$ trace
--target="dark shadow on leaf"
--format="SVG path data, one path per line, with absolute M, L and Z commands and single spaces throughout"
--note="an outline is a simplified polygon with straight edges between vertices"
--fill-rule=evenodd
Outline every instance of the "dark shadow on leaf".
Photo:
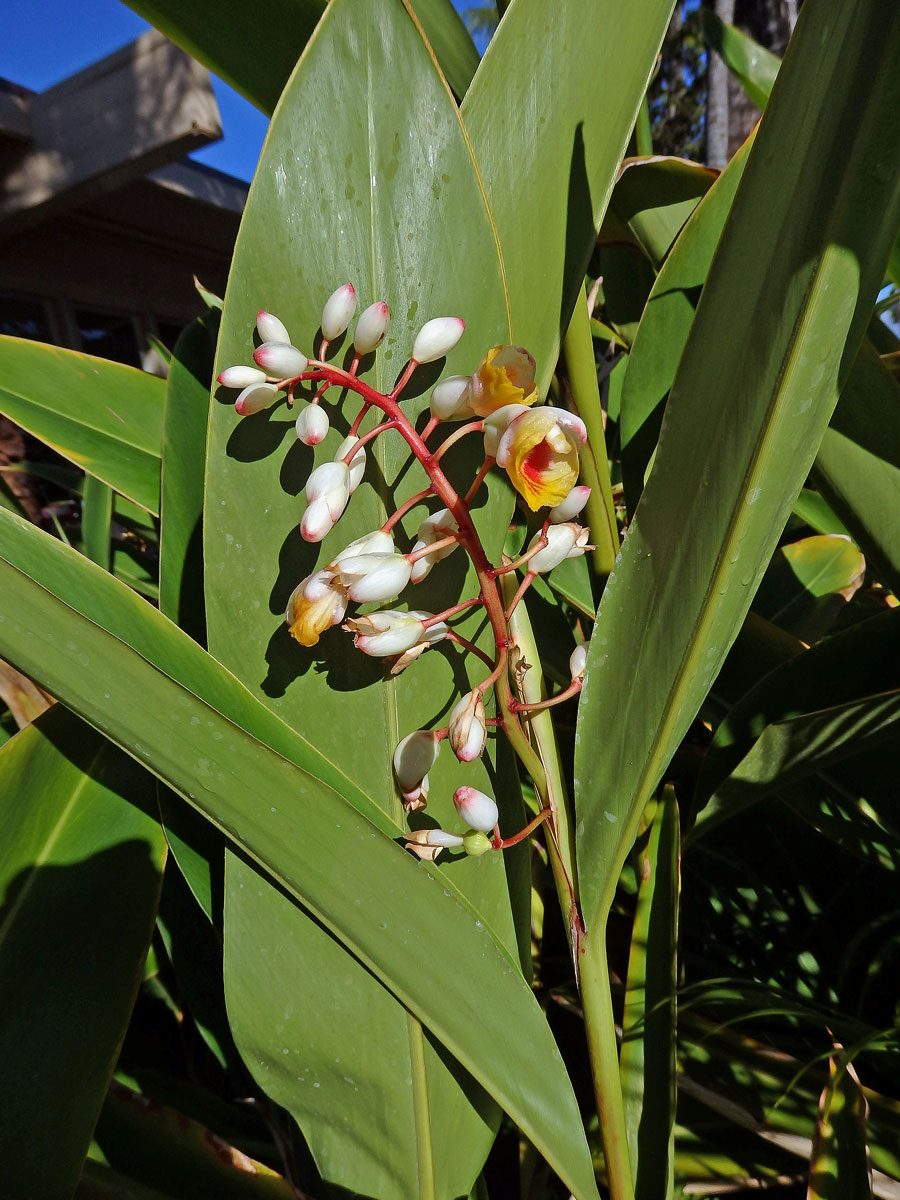
M 251 462 L 267 458 L 275 452 L 289 434 L 293 434 L 293 421 L 281 419 L 283 411 L 288 412 L 286 402 L 280 402 L 254 414 L 238 419 L 238 423 L 229 436 L 226 449 L 227 456 L 240 462 Z

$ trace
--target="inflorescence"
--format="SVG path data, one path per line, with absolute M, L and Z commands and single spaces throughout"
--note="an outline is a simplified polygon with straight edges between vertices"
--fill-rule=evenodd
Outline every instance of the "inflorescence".
M 343 625 L 363 653 L 392 660 L 395 675 L 439 640 L 451 640 L 484 661 L 489 674 L 457 702 L 444 729 L 414 731 L 401 740 L 393 755 L 394 771 L 407 813 L 426 807 L 430 773 L 444 740 L 461 763 L 471 762 L 483 755 L 490 727 L 502 730 L 531 773 L 544 806 L 532 822 L 512 837 L 502 838 L 496 801 L 473 787 L 460 786 L 452 799 L 467 831 L 460 835 L 441 829 L 421 829 L 405 834 L 408 849 L 432 861 L 447 847 L 475 856 L 518 843 L 553 814 L 541 765 L 521 724 L 533 714 L 581 691 L 587 646 L 578 645 L 570 660 L 571 684 L 551 699 L 529 704 L 518 699 L 511 682 L 509 618 L 536 577 L 589 549 L 589 531 L 576 522 L 591 489 L 577 485 L 580 448 L 587 438 L 583 421 L 564 409 L 536 404 L 535 362 L 526 349 L 503 345 L 489 349 L 472 376 L 447 376 L 432 389 L 429 421 L 420 434 L 399 405 L 402 394 L 417 366 L 443 359 L 457 344 L 466 327 L 459 317 L 439 317 L 427 322 L 415 338 L 409 362 L 390 393 L 379 392 L 357 377 L 360 360 L 377 349 L 388 329 L 391 314 L 383 301 L 368 306 L 355 323 L 352 365 L 346 370 L 324 361 L 330 344 L 347 331 L 357 307 L 356 289 L 348 282 L 333 293 L 323 308 L 318 358 L 309 358 L 293 345 L 285 325 L 270 312 L 257 313 L 257 330 L 262 342 L 253 355 L 256 366 L 228 366 L 217 378 L 223 387 L 241 389 L 234 406 L 240 416 L 258 412 L 283 391 L 292 406 L 295 388 L 303 382 L 319 386 L 296 420 L 297 437 L 308 446 L 318 445 L 329 431 L 329 419 L 319 401 L 330 386 L 354 392 L 363 402 L 348 434 L 332 460 L 321 463 L 310 473 L 300 531 L 305 540 L 318 543 L 333 529 L 365 474 L 367 444 L 390 430 L 400 433 L 426 473 L 429 484 L 404 503 L 376 530 L 355 540 L 294 588 L 285 613 L 292 637 L 311 648 L 330 627 L 344 622 L 349 604 L 389 603 L 426 577 L 439 561 L 460 547 L 469 555 L 479 582 L 479 594 L 438 613 L 385 608 L 349 618 Z M 494 565 L 489 561 L 470 515 L 471 503 L 494 464 L 502 468 L 531 511 L 546 510 L 540 527 L 520 557 Z M 443 472 L 440 461 L 449 447 L 471 434 L 484 438 L 484 460 L 468 490 L 461 495 Z M 455 631 L 451 618 L 479 606 L 490 621 L 495 650 L 493 658 Z M 422 519 L 413 548 L 404 555 L 395 545 L 392 529 L 412 508 L 435 500 L 442 506 Z M 522 571 L 521 584 L 506 604 L 498 581 L 514 571 Z M 427 444 L 437 429 L 451 422 L 462 422 L 434 449 Z M 359 433 L 363 418 L 374 407 L 384 418 L 365 434 Z M 484 696 L 493 688 L 498 716 L 486 718 Z

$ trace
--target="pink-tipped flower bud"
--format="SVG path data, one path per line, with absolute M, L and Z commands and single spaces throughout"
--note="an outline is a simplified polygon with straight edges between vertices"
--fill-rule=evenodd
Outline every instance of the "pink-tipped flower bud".
M 570 656 L 569 665 L 572 682 L 583 680 L 585 672 L 588 649 L 588 642 L 578 644 Z
M 273 399 L 279 389 L 274 384 L 264 382 L 254 384 L 244 388 L 235 400 L 235 411 L 241 416 L 251 415 L 261 410 Z
M 487 731 L 485 711 L 481 693 L 476 690 L 472 690 L 461 698 L 452 711 L 449 720 L 449 742 L 456 756 L 461 762 L 471 762 L 480 757 L 484 751 Z
M 451 375 L 440 381 L 433 390 L 430 403 L 431 416 L 440 421 L 448 421 L 474 416 L 473 411 L 469 402 L 469 392 L 471 377 L 463 375 Z
M 591 488 L 585 485 L 580 485 L 572 488 L 562 503 L 551 509 L 549 513 L 549 518 L 552 523 L 559 523 L 571 521 L 583 510 L 590 496 Z
M 390 323 L 390 314 L 388 306 L 383 300 L 370 305 L 360 316 L 356 326 L 354 337 L 354 347 L 357 354 L 363 355 L 374 351 L 384 338 Z
M 361 482 L 364 475 L 366 463 L 366 450 L 362 445 L 353 456 L 349 464 L 350 474 L 350 494 L 352 495 Z M 341 444 L 335 454 L 335 461 L 342 460 L 359 439 L 353 437 L 347 437 Z
M 298 415 L 295 425 L 296 433 L 299 440 L 307 446 L 314 446 L 322 442 L 328 432 L 330 425 L 328 416 L 318 404 L 309 404 Z
M 345 558 L 336 565 L 341 584 L 348 589 L 350 599 L 357 603 L 385 602 L 396 599 L 407 585 L 410 579 L 411 565 L 403 555 L 393 554 L 366 554 Z
M 483 428 L 485 455 L 496 459 L 501 439 L 512 421 L 529 410 L 527 405 L 513 403 L 496 410 L 484 419 Z
M 453 801 L 462 820 L 473 829 L 485 833 L 492 831 L 499 820 L 498 808 L 493 798 L 470 786 L 458 788 L 453 797 Z
M 254 351 L 254 361 L 272 377 L 283 379 L 299 376 L 308 368 L 308 358 L 299 350 L 290 344 L 270 341 L 264 343 Z
M 470 829 L 463 836 L 463 849 L 465 854 L 470 857 L 479 857 L 492 848 L 492 844 L 489 838 L 482 832 Z
M 341 516 L 349 499 L 350 472 L 345 463 L 325 462 L 312 472 L 306 484 L 306 496 L 308 505 L 301 522 L 301 534 L 305 540 L 313 542 L 321 541 Z
M 301 535 L 306 542 L 316 543 L 322 541 L 333 528 L 335 523 L 328 504 L 325 499 L 321 498 L 309 503 L 302 517 L 300 527 Z
M 325 340 L 332 341 L 345 332 L 356 309 L 357 297 L 354 287 L 351 283 L 346 283 L 337 289 L 327 300 L 323 310 L 321 321 L 321 328 Z
M 265 382 L 266 378 L 265 372 L 255 367 L 236 365 L 225 369 L 217 376 L 217 382 L 221 385 L 228 388 L 245 389 L 259 383 Z
M 355 646 L 364 653 L 377 657 L 386 657 L 406 652 L 416 645 L 426 633 L 420 614 L 399 612 L 394 610 L 383 610 L 347 621 L 343 628 L 355 634 Z
M 411 356 L 412 360 L 420 364 L 429 363 L 445 356 L 456 346 L 465 329 L 465 323 L 462 319 L 454 317 L 439 317 L 428 321 L 421 329 L 415 339 Z
M 262 342 L 274 342 L 291 344 L 291 339 L 287 329 L 280 319 L 267 311 L 262 310 L 257 313 L 256 327 Z
M 436 761 L 440 750 L 440 743 L 433 731 L 418 730 L 403 738 L 398 744 L 393 755 L 393 767 L 401 792 L 405 795 L 414 791 L 427 777 L 428 773 Z
M 547 532 L 547 545 L 528 560 L 528 570 L 537 574 L 543 574 L 553 569 L 567 558 L 581 555 L 589 548 L 587 541 L 590 532 L 573 522 L 568 522 L 549 526 Z M 529 542 L 529 550 L 537 545 L 541 538 L 540 531 Z

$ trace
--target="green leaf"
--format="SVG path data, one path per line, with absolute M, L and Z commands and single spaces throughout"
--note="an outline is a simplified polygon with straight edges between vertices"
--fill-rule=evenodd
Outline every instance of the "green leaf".
M 0 411 L 87 472 L 155 515 L 159 513 L 159 484 L 164 380 L 133 368 L 73 351 L 3 335 L 0 339 Z
M 0 842 L 3 846 L 0 922 L 0 1001 L 5 1015 L 0 1036 L 0 1061 L 6 1086 L 14 1097 L 0 1126 L 4 1196 L 12 1200 L 52 1200 L 72 1195 L 131 1013 L 155 919 L 166 846 L 157 822 L 144 811 L 155 787 L 149 774 L 58 704 L 0 749 L 3 804 L 0 808 Z
M 863 343 L 816 458 L 813 478 L 833 509 L 857 541 L 873 569 L 892 590 L 900 592 L 900 462 L 900 384 L 881 363 L 872 345 Z
M 178 0 L 127 0 L 128 5 L 226 81 L 264 112 L 271 115 L 289 77 L 326 8 L 326 0 L 267 0 L 266 5 L 249 7 L 240 0 L 195 0 L 187 6 Z M 459 96 L 464 95 L 478 64 L 478 54 L 464 25 L 450 0 L 414 0 L 413 6 L 449 82 Z
M 674 1156 L 677 944 L 680 848 L 678 809 L 673 788 L 667 787 L 652 819 L 646 844 L 637 856 L 639 890 L 633 925 L 627 972 L 620 1065 L 630 1156 L 634 1176 L 636 1200 L 671 1200 L 674 1189 Z
M 110 568 L 111 558 L 110 527 L 113 508 L 113 493 L 109 486 L 93 476 L 87 475 L 84 480 L 82 506 L 82 538 L 84 553 L 95 562 L 106 570 Z
M 671 0 L 643 0 L 624 6 L 613 0 L 572 0 L 564 5 L 548 5 L 542 0 L 514 0 L 491 41 L 462 106 L 462 114 L 485 185 L 504 258 L 514 341 L 527 347 L 536 358 L 539 391 L 546 391 L 610 194 L 673 8 Z M 553 80 L 536 101 L 534 79 Z
M 202 518 L 207 431 L 213 363 L 221 311 L 212 307 L 205 315 L 195 320 L 183 330 L 175 345 L 167 383 L 162 444 L 163 448 L 160 553 L 160 609 L 200 643 L 205 643 L 202 547 Z
M 753 103 L 761 110 L 765 110 L 781 63 L 778 57 L 757 43 L 746 34 L 721 20 L 714 12 L 704 9 L 702 13 L 703 27 L 707 40 L 738 80 Z
M 193 642 L 122 585 L 75 552 L 8 514 L 0 513 L 0 654 L 19 665 L 177 790 L 296 897 L 413 1011 L 520 1125 L 578 1197 L 596 1196 L 591 1165 L 574 1095 L 545 1020 L 516 963 L 445 872 L 415 862 L 344 798 L 357 792 L 348 779 L 335 791 L 272 751 L 223 716 L 217 703 L 225 701 L 272 740 L 277 729 L 288 730 Z M 215 708 L 175 678 L 187 670 L 218 695 Z M 392 824 L 373 806 L 372 819 L 388 830 Z M 132 638 L 138 653 L 104 623 Z M 467 947 L 464 972 L 457 969 L 462 946 Z M 407 945 L 394 933 L 406 931 Z
M 632 513 L 643 488 L 645 474 L 657 443 L 665 405 L 694 316 L 697 302 L 745 166 L 752 141 L 746 141 L 698 205 L 664 263 L 653 286 L 630 352 L 622 390 L 620 425 L 625 496 Z
M 770 672 L 737 703 L 719 725 L 707 751 L 697 784 L 695 807 L 701 810 L 697 826 L 711 826 L 778 788 L 852 756 L 894 735 L 900 680 L 895 649 L 900 650 L 900 614 L 894 609 L 823 641 Z
M 880 283 L 883 265 L 900 216 L 900 193 L 892 186 L 900 171 L 900 145 L 889 133 L 900 94 L 900 18 L 886 22 L 882 0 L 839 11 L 821 0 L 807 0 L 706 283 L 669 401 L 667 422 L 650 479 L 598 611 L 579 716 L 575 763 L 578 861 L 586 923 L 604 919 L 642 810 L 703 700 L 740 626 L 851 365 Z M 733 399 L 741 395 L 741 421 L 734 421 Z M 747 371 L 746 354 L 752 345 L 754 368 Z M 622 703 L 623 681 L 628 680 L 628 703 Z
M 395 0 L 379 0 L 365 8 L 339 2 L 329 9 L 277 108 L 239 235 L 224 310 L 217 368 L 251 359 L 256 312 L 263 307 L 281 316 L 297 344 L 310 350 L 325 299 L 347 278 L 355 283 L 362 307 L 385 297 L 394 315 L 388 336 L 366 377 L 383 391 L 390 390 L 425 319 L 444 313 L 465 314 L 467 336 L 448 359 L 447 370 L 473 371 L 484 349 L 509 335 L 502 273 L 492 224 L 458 113 L 413 20 Z M 300 1120 L 322 1174 L 345 1187 L 388 1195 L 469 1191 L 486 1155 L 497 1113 L 486 1121 L 471 1081 L 434 1055 L 402 1006 L 276 890 L 230 857 L 226 873 L 225 971 L 235 1040 L 263 1087 Z M 466 670 L 462 655 L 434 653 L 396 679 L 384 679 L 384 664 L 362 658 L 339 629 L 306 650 L 290 637 L 282 612 L 294 586 L 352 539 L 381 525 L 387 512 L 425 483 L 400 437 L 381 439 L 370 454 L 370 469 L 336 530 L 318 547 L 304 543 L 297 531 L 300 492 L 314 462 L 331 459 L 360 403 L 354 396 L 339 410 L 334 392 L 323 401 L 334 428 L 316 452 L 295 440 L 292 415 L 281 403 L 253 418 L 239 420 L 230 404 L 213 404 L 205 521 L 208 641 L 212 652 L 341 768 L 398 825 L 403 816 L 390 762 L 394 748 L 405 733 L 443 723 Z M 448 865 L 460 887 L 514 955 L 527 936 L 527 855 Z M 393 1051 L 382 1050 L 380 1073 L 365 1038 L 348 1047 L 344 1024 L 326 1020 L 294 1000 L 310 975 L 329 979 L 342 1008 L 356 1011 L 353 1027 L 391 1028 L 386 1044 L 405 1046 L 401 1070 Z M 411 602 L 434 612 L 478 590 L 461 554 L 436 571 Z M 458 784 L 456 763 L 446 751 L 431 774 L 433 818 L 449 829 L 459 825 L 450 797 Z M 493 484 L 493 497 L 477 513 L 482 536 L 497 558 L 510 507 L 505 484 Z M 269 927 L 297 948 L 274 987 L 264 949 Z M 504 767 L 497 779 L 504 820 L 515 830 L 522 822 L 518 792 L 506 787 Z M 469 482 L 482 459 L 477 448 L 455 460 L 452 477 Z M 397 1123 L 392 1136 L 367 1148 L 356 1131 L 380 1128 L 386 1113 Z M 438 378 L 433 368 L 403 404 L 412 415 L 425 408 L 424 381 Z M 319 1095 L 293 1067 L 295 1049 L 319 1078 Z M 474 786 L 493 789 L 485 762 L 466 771 Z M 417 509 L 400 532 L 401 544 L 410 545 L 424 510 Z M 298 1015 L 288 1043 L 283 1032 L 283 997 Z M 457 1129 L 452 1156 L 432 1127 Z M 324 143 L 341 145 L 340 154 L 322 157 Z M 343 1077 L 369 1080 L 357 1093 Z M 404 61 L 402 87 L 390 64 Z M 465 951 L 457 949 L 456 970 L 465 971 Z M 242 1003 L 266 989 L 266 1003 Z
M 804 487 L 794 504 L 792 512 L 818 533 L 825 534 L 841 534 L 850 536 L 846 528 L 820 494 Z
M 866 1100 L 856 1073 L 844 1054 L 840 1054 L 829 1061 L 829 1081 L 821 1096 L 810 1164 L 808 1200 L 869 1200 L 872 1196 L 872 1180 L 866 1138 Z
M 609 206 L 600 235 L 600 241 L 615 241 L 628 237 L 643 251 L 655 269 L 659 269 L 677 236 L 699 202 L 718 177 L 715 170 L 687 160 L 674 157 L 658 156 L 647 158 L 629 159 L 624 162 L 610 199 Z
M 109 1166 L 137 1182 L 136 1197 L 142 1200 L 141 1187 L 154 1187 L 173 1197 L 214 1197 L 218 1200 L 291 1200 L 297 1194 L 287 1181 L 263 1163 L 253 1160 L 196 1121 L 166 1105 L 137 1093 L 117 1082 L 113 1082 L 103 1107 L 96 1133 L 96 1140 Z M 130 1200 L 131 1192 L 125 1192 L 122 1200 Z M 98 1172 L 101 1183 L 106 1173 Z

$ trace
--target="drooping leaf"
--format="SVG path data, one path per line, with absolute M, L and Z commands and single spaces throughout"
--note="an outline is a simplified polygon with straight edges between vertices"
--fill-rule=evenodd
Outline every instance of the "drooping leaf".
M 717 174 L 713 169 L 676 157 L 657 156 L 625 160 L 610 198 L 609 207 L 600 232 L 600 242 L 609 241 L 633 240 L 641 249 L 654 267 L 658 270 L 681 229 L 699 202 L 715 181 Z
M 151 775 L 58 704 L 0 749 L 4 799 L 0 808 L 0 843 L 3 847 L 0 899 L 0 997 L 4 1014 L 0 1039 L 0 1058 L 6 1088 L 13 1097 L 0 1124 L 4 1196 L 12 1200 L 54 1200 L 72 1195 L 131 1013 L 153 928 L 165 857 L 165 843 L 151 807 L 154 784 Z
M 216 709 L 224 701 L 273 741 L 281 723 L 194 643 L 121 584 L 76 553 L 12 516 L 0 512 L 0 651 L 153 770 L 266 868 L 399 997 L 520 1125 L 578 1197 L 596 1195 L 587 1148 L 570 1085 L 546 1023 L 516 963 L 446 873 L 417 863 L 377 831 L 392 824 L 372 805 L 373 825 L 344 798 L 356 791 L 346 778 L 336 792 L 241 730 Z M 201 682 L 216 696 L 215 707 L 196 696 Z M 190 689 L 175 680 L 189 669 L 196 681 Z M 458 955 L 471 939 L 464 973 L 458 969 Z M 520 1050 L 523 1036 L 530 1048 L 525 1071 Z M 105 623 L 122 631 L 140 650 L 104 627 Z M 408 929 L 406 946 L 392 933 Z M 281 734 L 286 749 L 297 742 Z
M 704 32 L 708 41 L 738 80 L 751 100 L 761 110 L 765 109 L 781 64 L 781 60 L 742 31 L 723 21 L 713 11 L 704 9 L 702 15 Z
M 327 5 L 327 0 L 268 0 L 264 6 L 247 7 L 238 0 L 230 0 L 224 5 L 216 0 L 203 0 L 186 5 L 176 0 L 127 0 L 128 5 L 221 77 L 264 112 L 271 114 L 285 85 Z M 414 8 L 449 82 L 459 96 L 463 96 L 478 64 L 478 55 L 470 36 L 450 0 L 414 0 Z
M 807 0 L 744 174 L 731 216 L 702 295 L 670 398 L 664 435 L 635 519 L 598 611 L 580 711 L 575 763 L 580 877 L 587 924 L 605 915 L 641 812 L 708 690 L 738 630 L 855 356 L 900 215 L 900 147 L 888 132 L 900 94 L 900 19 L 877 0 L 843 14 L 819 0 Z M 816 114 L 816 121 L 797 122 L 799 106 Z M 741 396 L 741 422 L 733 421 L 732 405 Z M 839 154 L 853 128 L 852 155 Z M 876 166 L 882 189 L 869 185 Z M 885 168 L 886 146 L 895 157 Z M 751 346 L 754 370 L 746 368 Z
M 0 411 L 84 470 L 155 515 L 159 512 L 159 486 L 164 381 L 143 371 L 81 353 L 0 334 Z
M 540 0 L 514 0 L 491 41 L 462 106 L 462 114 L 486 188 L 502 250 L 509 292 L 513 339 L 536 356 L 540 394 L 546 391 L 623 154 L 629 140 L 672 9 L 671 0 L 642 0 L 624 7 L 613 0 L 579 0 L 551 6 Z M 534 79 L 553 80 L 536 100 Z

